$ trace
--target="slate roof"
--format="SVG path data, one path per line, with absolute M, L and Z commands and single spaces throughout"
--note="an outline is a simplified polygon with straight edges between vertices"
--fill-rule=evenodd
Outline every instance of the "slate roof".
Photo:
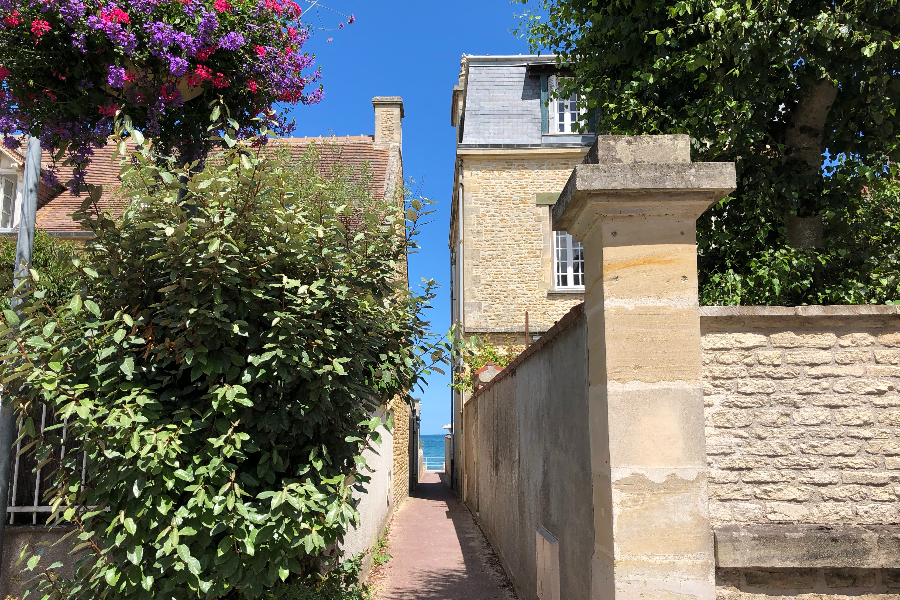
M 370 187 L 373 194 L 383 198 L 387 176 L 389 150 L 374 147 L 374 136 L 359 136 L 304 138 L 284 138 L 273 140 L 279 147 L 289 146 L 291 157 L 299 157 L 305 153 L 311 143 L 316 143 L 320 159 L 320 173 L 329 174 L 333 165 L 340 163 L 359 169 L 366 163 L 372 175 Z M 53 190 L 42 190 L 43 194 L 39 192 L 39 205 L 36 217 L 36 225 L 51 234 L 63 237 L 76 237 L 93 235 L 72 218 L 72 213 L 79 209 L 84 198 L 75 196 L 64 190 L 51 198 Z M 86 178 L 89 183 L 103 185 L 104 191 L 98 204 L 99 211 L 108 211 L 113 218 L 118 218 L 124 210 L 126 200 L 115 193 L 119 183 L 118 177 L 119 167 L 114 144 L 96 150 Z M 49 163 L 49 154 L 46 158 Z

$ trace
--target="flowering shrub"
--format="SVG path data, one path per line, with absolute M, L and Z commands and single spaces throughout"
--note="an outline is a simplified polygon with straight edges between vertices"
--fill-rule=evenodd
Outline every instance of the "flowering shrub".
M 321 86 L 313 86 L 321 73 L 311 70 L 313 58 L 301 50 L 311 31 L 301 22 L 302 8 L 291 0 L 0 0 L 0 132 L 7 146 L 15 147 L 19 142 L 10 135 L 18 131 L 39 136 L 45 150 L 67 149 L 78 179 L 92 155 L 92 147 L 102 146 L 113 131 L 116 112 L 127 115 L 138 130 L 154 139 L 164 153 L 179 152 L 188 159 L 199 158 L 205 150 L 210 101 L 220 99 L 228 108 L 236 128 L 246 133 L 254 129 L 254 116 L 271 111 L 275 102 L 311 104 L 322 99 Z M 284 133 L 287 126 L 282 118 L 277 133 Z

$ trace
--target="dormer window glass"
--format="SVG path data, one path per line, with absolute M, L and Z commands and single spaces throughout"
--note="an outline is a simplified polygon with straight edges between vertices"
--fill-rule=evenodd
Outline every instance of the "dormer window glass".
M 578 95 L 574 93 L 565 98 L 557 98 L 553 99 L 550 107 L 550 114 L 552 122 L 551 132 L 557 134 L 569 134 L 578 133 L 584 129 L 585 122 L 578 109 Z M 552 92 L 556 92 L 559 88 L 563 86 L 564 81 L 553 75 L 550 79 L 550 88 Z
M 14 212 L 16 196 L 17 179 L 15 175 L 2 175 L 0 178 L 0 229 L 12 229 L 14 222 Z

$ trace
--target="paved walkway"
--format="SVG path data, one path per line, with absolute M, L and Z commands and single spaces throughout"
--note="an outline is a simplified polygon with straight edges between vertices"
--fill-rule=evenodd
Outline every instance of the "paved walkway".
M 428 472 L 412 497 L 403 503 L 394 516 L 388 540 L 388 552 L 393 556 L 385 567 L 378 586 L 377 600 L 515 600 L 516 596 L 497 559 L 467 508 L 461 504 L 451 490 L 444 473 Z

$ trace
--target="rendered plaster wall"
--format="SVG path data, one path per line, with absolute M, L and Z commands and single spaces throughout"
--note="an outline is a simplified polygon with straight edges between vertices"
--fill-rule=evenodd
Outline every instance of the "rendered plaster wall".
M 462 169 L 463 225 L 463 324 L 467 333 L 500 332 L 524 332 L 524 312 L 529 311 L 530 332 L 545 332 L 572 307 L 583 300 L 583 293 L 555 292 L 553 276 L 553 241 L 548 206 L 535 204 L 538 193 L 560 193 L 575 165 L 581 162 L 584 151 L 576 150 L 570 154 L 546 155 L 538 157 L 503 155 L 465 155 Z
M 373 472 L 369 473 L 371 480 L 366 486 L 365 492 L 355 491 L 353 496 L 359 500 L 360 525 L 346 534 L 343 546 L 345 556 L 351 557 L 367 550 L 374 545 L 386 525 L 394 507 L 394 439 L 392 434 L 383 426 L 378 429 L 381 435 L 381 444 L 374 448 L 367 449 L 363 455 Z M 371 563 L 368 559 L 363 563 L 364 569 Z
M 535 535 L 541 527 L 558 539 L 558 572 L 546 576 L 559 582 L 560 598 L 578 600 L 590 598 L 590 574 L 593 543 L 593 514 L 589 439 L 586 320 L 581 316 L 569 320 L 567 326 L 550 332 L 508 370 L 471 398 L 465 406 L 465 435 L 467 468 L 465 472 L 464 499 L 499 555 L 513 581 L 520 600 L 538 599 L 537 576 L 540 561 Z
M 24 547 L 29 546 L 28 555 L 39 550 L 44 551 L 42 563 L 48 566 L 60 561 L 64 566 L 59 572 L 62 576 L 71 577 L 74 573 L 71 567 L 77 558 L 72 552 L 73 547 L 79 544 L 79 540 L 72 536 L 61 542 L 57 543 L 70 529 L 50 529 L 38 526 L 7 526 L 4 533 L 5 537 L 2 559 L 2 575 L 0 575 L 0 598 L 21 598 L 30 586 L 30 580 L 35 573 L 25 573 L 25 564 L 18 562 Z

